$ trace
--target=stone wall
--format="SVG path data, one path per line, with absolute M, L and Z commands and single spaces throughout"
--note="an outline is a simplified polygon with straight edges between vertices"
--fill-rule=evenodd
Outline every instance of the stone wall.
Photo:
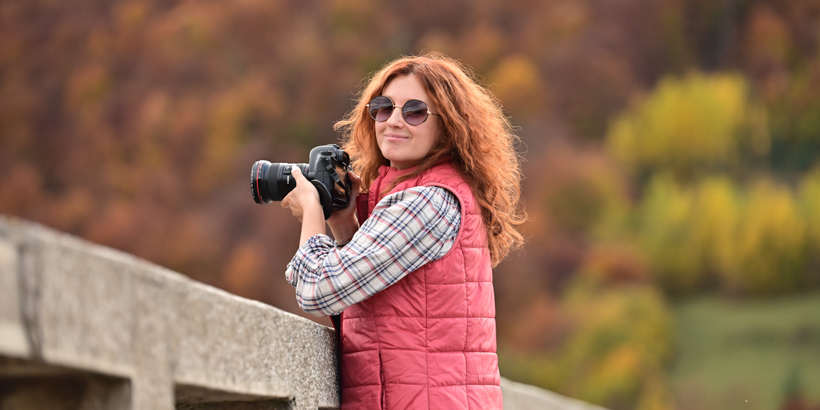
M 152 409 L 318 409 L 338 407 L 334 330 L 255 301 L 240 298 L 127 254 L 90 243 L 25 221 L 0 216 L 0 410 L 13 409 Z M 502 381 L 506 409 L 594 410 L 599 408 L 526 385 Z

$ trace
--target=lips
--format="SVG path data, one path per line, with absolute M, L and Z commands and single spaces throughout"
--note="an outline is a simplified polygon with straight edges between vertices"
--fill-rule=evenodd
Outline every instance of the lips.
M 394 134 L 385 134 L 383 138 L 387 141 L 401 141 L 408 140 L 410 136 L 405 136 Z

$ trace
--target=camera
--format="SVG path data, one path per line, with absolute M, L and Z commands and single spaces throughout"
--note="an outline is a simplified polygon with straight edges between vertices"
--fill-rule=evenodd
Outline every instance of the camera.
M 315 147 L 310 151 L 308 163 L 291 164 L 287 163 L 274 163 L 264 160 L 257 161 L 253 164 L 251 172 L 251 187 L 253 200 L 259 204 L 267 204 L 273 201 L 280 201 L 297 186 L 291 174 L 294 167 L 298 167 L 307 180 L 311 182 L 318 191 L 325 219 L 329 218 L 333 212 L 344 208 L 349 204 L 352 185 L 347 177 L 347 173 L 350 169 L 350 162 L 349 155 L 336 144 L 330 144 Z

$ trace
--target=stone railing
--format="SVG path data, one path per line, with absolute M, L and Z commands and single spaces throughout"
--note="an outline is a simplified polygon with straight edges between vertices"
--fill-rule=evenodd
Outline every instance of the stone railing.
M 32 223 L 0 216 L 0 409 L 153 409 L 318 409 L 338 407 L 334 330 L 258 302 L 247 300 L 203 284 L 130 255 L 62 234 Z M 502 380 L 506 409 L 594 410 L 599 408 L 520 383 Z

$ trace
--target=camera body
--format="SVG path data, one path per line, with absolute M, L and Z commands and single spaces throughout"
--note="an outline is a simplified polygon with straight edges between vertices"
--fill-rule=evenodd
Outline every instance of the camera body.
M 251 188 L 254 201 L 259 204 L 267 204 L 273 201 L 280 201 L 297 186 L 291 173 L 294 167 L 298 167 L 307 180 L 311 182 L 318 191 L 325 219 L 329 218 L 333 211 L 345 208 L 349 204 L 352 185 L 347 177 L 347 173 L 350 169 L 350 158 L 337 144 L 329 144 L 315 147 L 310 151 L 308 163 L 291 164 L 287 163 L 274 163 L 264 160 L 257 161 L 252 165 L 251 180 Z

